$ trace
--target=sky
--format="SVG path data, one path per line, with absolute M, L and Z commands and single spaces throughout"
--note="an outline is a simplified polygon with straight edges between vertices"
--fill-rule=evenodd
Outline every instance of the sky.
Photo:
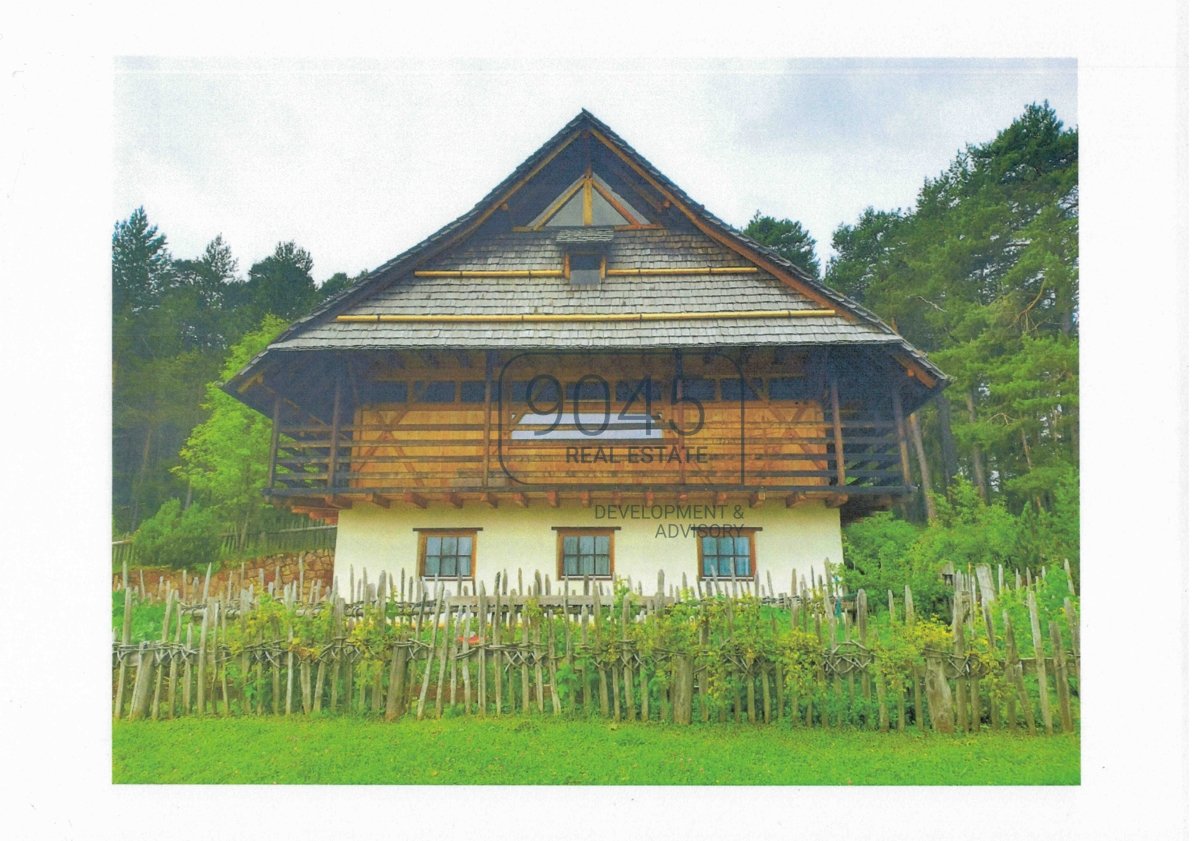
M 114 223 L 142 205 L 176 257 L 195 257 L 218 232 L 232 248 L 243 275 L 281 241 L 294 240 L 312 254 L 318 284 L 335 273 L 375 268 L 465 212 L 584 107 L 596 115 L 698 201 L 728 223 L 741 227 L 757 212 L 798 220 L 813 234 L 824 266 L 836 226 L 854 221 L 865 208 L 911 207 L 924 179 L 941 172 L 968 143 L 984 143 L 1013 121 L 1027 103 L 1048 101 L 1068 127 L 1077 125 L 1076 63 L 1067 59 L 621 61 L 611 69 L 581 69 L 571 61 L 441 61 L 117 58 L 113 92 L 114 179 L 112 213 Z

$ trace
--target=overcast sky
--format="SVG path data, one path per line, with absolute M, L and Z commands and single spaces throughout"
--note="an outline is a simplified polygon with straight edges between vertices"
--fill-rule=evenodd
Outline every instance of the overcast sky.
M 570 61 L 440 62 L 119 59 L 114 86 L 114 222 L 142 204 L 177 257 L 195 257 L 218 232 L 231 245 L 243 275 L 279 241 L 293 239 L 312 253 L 318 283 L 335 273 L 375 268 L 464 212 L 585 106 L 692 196 L 730 224 L 742 226 L 755 211 L 798 219 L 814 234 L 824 266 L 836 225 L 854 221 L 865 207 L 910 207 L 924 178 L 940 173 L 966 144 L 985 142 L 1018 116 L 1026 103 L 1048 100 L 1067 126 L 1077 125 L 1076 63 L 1066 60 L 727 61 L 613 62 L 619 69 L 581 72 Z

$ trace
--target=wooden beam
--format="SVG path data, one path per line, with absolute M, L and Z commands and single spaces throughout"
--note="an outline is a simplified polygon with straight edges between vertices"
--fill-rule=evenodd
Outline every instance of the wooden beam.
M 826 497 L 825 502 L 826 507 L 831 508 L 839 508 L 847 504 L 849 500 L 849 494 L 834 494 Z
M 908 450 L 907 431 L 900 397 L 898 388 L 893 384 L 891 392 L 894 412 L 897 438 L 902 470 L 903 481 L 906 486 L 911 486 L 912 484 Z
M 547 492 L 547 500 L 551 508 L 560 508 L 560 503 L 558 491 L 552 490 Z
M 448 504 L 457 509 L 461 509 L 463 506 L 463 501 L 460 495 L 454 492 L 450 492 L 445 495 L 445 500 Z
M 483 493 L 480 500 L 493 509 L 498 508 L 498 497 L 493 493 Z
M 644 504 L 647 506 L 652 506 L 654 502 L 654 492 L 651 490 L 646 490 L 644 494 Z
M 352 507 L 353 502 L 345 496 L 334 494 L 325 496 L 324 495 L 323 499 L 327 507 L 335 509 L 348 509 Z
M 803 495 L 797 491 L 789 494 L 785 499 L 785 507 L 790 509 L 794 507 L 803 500 Z
M 722 505 L 726 503 L 728 496 L 727 492 L 716 492 L 714 496 L 714 502 L 718 505 Z
M 528 508 L 528 496 L 523 492 L 516 492 L 513 497 L 515 503 L 522 508 Z
M 591 501 L 591 494 L 589 490 L 586 489 L 581 492 L 581 505 L 586 508 L 590 507 Z
M 764 494 L 760 491 L 751 492 L 749 504 L 751 508 L 759 508 L 764 504 L 765 498 Z
M 845 461 L 843 443 L 842 423 L 838 385 L 838 381 L 835 374 L 830 377 L 833 431 L 837 482 L 838 487 L 844 487 L 846 483 Z
M 341 378 L 340 372 L 334 375 L 334 393 L 330 427 L 331 431 L 330 438 L 329 458 L 327 468 L 327 484 L 329 488 L 335 487 L 335 476 L 338 457 L 339 420 L 341 404 Z
M 828 309 L 790 309 L 786 310 L 739 310 L 717 311 L 604 313 L 551 313 L 393 314 L 385 313 L 337 316 L 336 321 L 344 323 L 630 323 L 684 321 L 705 321 L 723 319 L 784 319 L 835 316 L 835 311 Z M 420 356 L 432 368 L 437 368 L 439 364 L 431 353 L 421 352 Z
M 377 493 L 370 493 L 369 498 L 371 503 L 382 508 L 390 508 L 390 500 Z
M 402 494 L 403 501 L 418 508 L 423 509 L 427 508 L 428 502 L 424 497 L 418 494 L 410 492 Z

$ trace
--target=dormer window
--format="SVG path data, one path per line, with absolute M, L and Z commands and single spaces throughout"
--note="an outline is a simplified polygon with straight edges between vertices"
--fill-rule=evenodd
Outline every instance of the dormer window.
M 604 226 L 611 227 L 629 225 L 637 226 L 649 224 L 647 219 L 622 198 L 605 182 L 593 173 L 589 172 L 575 181 L 565 190 L 528 225 L 531 229 L 594 226 Z
M 570 286 L 599 286 L 604 273 L 605 263 L 605 257 L 598 253 L 570 253 L 567 261 Z

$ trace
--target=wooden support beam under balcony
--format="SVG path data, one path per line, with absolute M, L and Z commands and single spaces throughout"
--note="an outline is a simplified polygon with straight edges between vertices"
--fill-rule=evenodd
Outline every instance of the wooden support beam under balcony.
M 794 507 L 802 501 L 804 497 L 800 492 L 792 492 L 785 497 L 785 507 L 790 509 Z
M 840 508 L 846 505 L 849 500 L 849 494 L 832 494 L 826 497 L 824 502 L 827 508 Z
M 582 491 L 580 498 L 582 506 L 586 508 L 590 507 L 591 501 L 591 495 L 590 491 L 586 489 Z
M 390 500 L 378 493 L 371 493 L 369 496 L 369 501 L 373 504 L 382 508 L 390 508 L 391 503 Z
M 403 494 L 402 497 L 403 501 L 420 509 L 426 509 L 428 505 L 428 500 L 423 496 L 416 493 L 409 492 Z
M 333 509 L 350 509 L 353 505 L 353 501 L 346 497 L 338 494 L 328 495 L 323 497 L 326 507 Z
M 547 491 L 547 501 L 551 508 L 560 508 L 559 492 L 555 490 Z
M 518 492 L 513 495 L 513 500 L 519 507 L 526 508 L 528 507 L 529 501 L 527 495 L 523 492 Z
M 751 508 L 758 508 L 762 507 L 765 501 L 765 495 L 760 491 L 753 491 L 750 496 L 749 504 Z
M 483 493 L 481 496 L 483 502 L 491 508 L 495 510 L 498 506 L 499 502 L 497 495 L 493 493 Z
M 445 495 L 444 500 L 455 509 L 461 509 L 463 506 L 463 501 L 460 495 L 451 491 Z

